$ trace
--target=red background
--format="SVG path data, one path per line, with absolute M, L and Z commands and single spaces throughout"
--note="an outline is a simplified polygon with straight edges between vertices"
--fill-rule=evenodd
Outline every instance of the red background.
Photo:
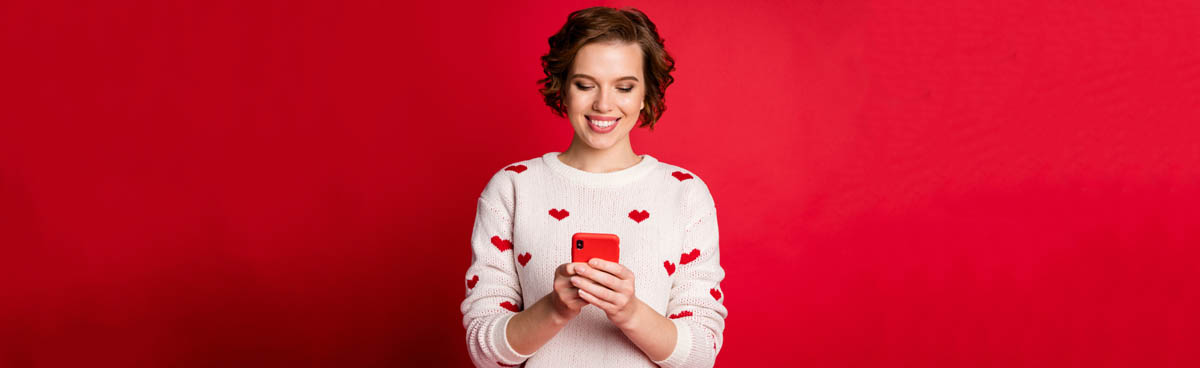
M 912 3 L 904 1 L 653 2 L 612 1 L 602 5 L 639 7 L 656 22 L 679 66 L 660 128 L 633 133 L 635 150 L 690 169 L 706 179 L 719 207 L 729 315 L 719 366 L 1196 366 L 1199 334 L 1197 271 L 1200 185 L 1200 62 L 1197 2 L 1054 1 Z M 412 3 L 71 2 L 16 1 L 0 5 L 4 63 L 0 139 L 0 366 L 469 366 L 460 311 L 475 199 L 492 173 L 510 163 L 566 148 L 572 133 L 565 121 L 550 114 L 535 90 L 546 41 L 570 12 L 597 2 L 514 4 L 437 1 Z

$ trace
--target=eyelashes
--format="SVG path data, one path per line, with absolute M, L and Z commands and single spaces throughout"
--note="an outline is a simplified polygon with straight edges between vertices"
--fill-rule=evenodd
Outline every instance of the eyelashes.
M 589 90 L 595 87 L 593 86 L 587 86 L 577 83 L 575 85 L 577 89 L 584 90 Z M 632 91 L 633 87 L 628 87 L 630 88 L 618 88 L 618 90 L 623 91 L 621 92 L 627 93 Z

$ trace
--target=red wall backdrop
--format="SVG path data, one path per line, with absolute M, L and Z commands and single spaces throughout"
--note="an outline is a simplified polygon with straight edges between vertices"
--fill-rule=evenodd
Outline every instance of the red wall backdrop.
M 573 10 L 592 5 L 638 6 L 655 20 L 679 64 L 666 115 L 655 132 L 634 132 L 635 150 L 693 170 L 707 180 L 720 210 L 729 320 L 719 366 L 1048 366 L 1197 366 L 1200 209 L 1200 5 L 1193 1 L 941 2 L 915 5 L 905 1 L 693 2 L 544 2 L 537 4 L 434 2 L 75 2 L 17 1 L 0 4 L 4 64 L 0 135 L 0 367 L 122 366 L 469 366 L 460 311 L 475 199 L 492 173 L 511 162 L 566 148 L 572 130 L 542 105 L 536 90 L 546 40 Z

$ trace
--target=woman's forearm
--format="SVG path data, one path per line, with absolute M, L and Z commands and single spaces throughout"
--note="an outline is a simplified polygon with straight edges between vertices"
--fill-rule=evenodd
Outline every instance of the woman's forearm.
M 627 326 L 619 326 L 623 333 L 651 359 L 655 361 L 665 360 L 674 350 L 678 338 L 675 324 L 668 318 L 658 314 L 654 310 L 639 299 L 635 299 L 637 304 L 638 310 Z
M 548 294 L 530 307 L 518 313 L 511 318 L 506 329 L 506 336 L 513 349 L 519 353 L 525 355 L 533 353 L 557 334 L 565 325 L 568 321 L 559 316 L 555 311 L 548 298 L 552 294 Z
M 556 335 L 569 321 L 557 315 L 546 296 L 533 305 L 512 317 L 506 330 L 506 337 L 515 351 L 524 355 L 533 353 Z M 623 333 L 651 359 L 658 361 L 666 359 L 673 351 L 678 338 L 674 323 L 667 318 L 658 314 L 638 299 L 638 311 L 627 326 L 619 326 Z

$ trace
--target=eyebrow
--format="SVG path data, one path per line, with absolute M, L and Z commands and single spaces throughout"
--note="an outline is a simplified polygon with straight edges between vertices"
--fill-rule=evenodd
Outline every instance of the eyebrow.
M 570 76 L 568 79 L 569 81 L 578 77 L 586 78 L 596 80 L 596 78 L 586 74 L 581 73 L 577 73 Z M 632 76 L 625 76 L 616 80 L 619 81 L 630 79 L 634 81 L 639 81 L 637 77 L 630 75 Z

